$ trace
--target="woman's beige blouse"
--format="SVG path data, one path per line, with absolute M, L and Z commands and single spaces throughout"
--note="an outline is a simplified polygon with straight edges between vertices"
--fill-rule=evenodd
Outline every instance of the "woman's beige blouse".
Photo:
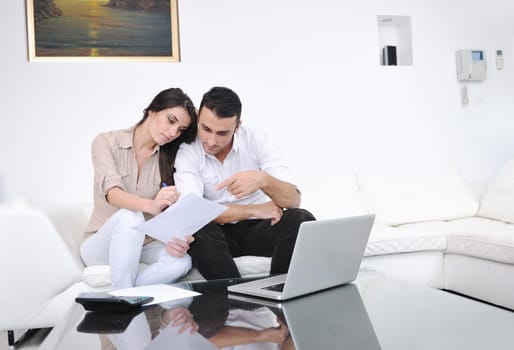
M 138 167 L 133 145 L 134 126 L 128 129 L 106 132 L 95 137 L 92 144 L 92 159 L 94 170 L 94 207 L 92 215 L 86 229 L 86 233 L 94 233 L 119 209 L 107 203 L 106 196 L 109 190 L 116 187 L 144 198 L 153 199 L 159 190 L 161 181 L 159 169 L 159 146 L 156 146 L 154 153 L 145 163 L 138 178 Z M 151 216 L 144 214 L 147 220 Z

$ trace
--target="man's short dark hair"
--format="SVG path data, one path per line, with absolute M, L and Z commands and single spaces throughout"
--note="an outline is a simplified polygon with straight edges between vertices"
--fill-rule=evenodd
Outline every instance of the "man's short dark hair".
M 203 96 L 200 106 L 200 111 L 204 106 L 215 113 L 217 117 L 222 118 L 228 118 L 236 116 L 238 121 L 240 120 L 242 107 L 241 101 L 236 93 L 230 89 L 225 87 L 214 87 L 207 91 Z

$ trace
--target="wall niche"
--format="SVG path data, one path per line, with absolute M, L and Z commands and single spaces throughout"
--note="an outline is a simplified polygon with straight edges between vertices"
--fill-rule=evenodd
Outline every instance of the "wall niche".
M 380 65 L 388 66 L 407 65 L 413 65 L 411 18 L 410 16 L 382 15 L 377 15 L 377 21 L 378 31 L 379 59 Z

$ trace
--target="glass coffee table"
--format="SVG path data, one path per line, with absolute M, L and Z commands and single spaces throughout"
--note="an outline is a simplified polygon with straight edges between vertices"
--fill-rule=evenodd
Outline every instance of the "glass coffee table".
M 363 350 L 442 349 L 458 350 L 489 349 L 512 349 L 514 345 L 514 312 L 442 291 L 393 279 L 373 271 L 361 271 L 355 282 L 281 303 L 226 293 L 226 287 L 241 280 L 220 280 L 187 284 L 174 284 L 179 287 L 198 291 L 201 295 L 165 304 L 147 307 L 136 311 L 117 315 L 86 313 L 79 304 L 73 305 L 66 316 L 48 334 L 39 345 L 38 349 L 89 349 L 215 349 L 219 348 L 240 349 L 355 349 Z

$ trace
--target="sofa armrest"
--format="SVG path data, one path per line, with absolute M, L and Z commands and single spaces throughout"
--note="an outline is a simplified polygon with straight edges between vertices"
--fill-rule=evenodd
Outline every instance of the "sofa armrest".
M 0 329 L 12 329 L 13 325 L 27 324 L 41 313 L 51 298 L 62 292 L 74 283 L 81 280 L 82 267 L 70 251 L 57 230 L 46 215 L 30 207 L 17 205 L 17 206 L 0 208 L 0 255 L 2 259 L 0 266 L 0 276 L 2 276 L 2 283 L 0 303 Z
M 84 239 L 84 232 L 92 211 L 92 203 L 80 203 L 66 204 L 62 203 L 54 204 L 47 203 L 35 205 L 33 206 L 45 214 L 60 235 L 62 239 L 78 264 L 84 267 L 83 263 L 80 258 L 80 246 Z

